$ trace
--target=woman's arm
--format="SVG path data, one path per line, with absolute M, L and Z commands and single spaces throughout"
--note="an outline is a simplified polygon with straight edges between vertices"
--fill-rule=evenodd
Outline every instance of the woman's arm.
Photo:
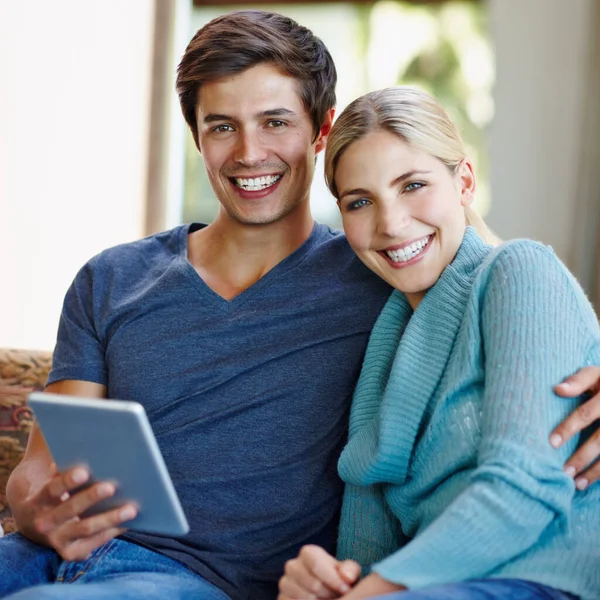
M 358 486 L 346 483 L 344 493 L 338 539 L 337 557 L 341 560 L 350 559 L 357 561 L 365 573 L 372 564 L 381 560 L 404 545 L 407 541 L 401 530 L 401 525 L 390 509 L 384 497 L 381 485 Z
M 304 546 L 296 559 L 286 562 L 284 576 L 280 579 L 278 600 L 286 600 L 308 598 L 326 599 L 337 598 L 349 591 L 359 578 L 361 570 L 365 571 L 372 563 L 380 560 L 401 547 L 406 541 L 402 535 L 399 521 L 395 518 L 386 502 L 380 485 L 362 486 L 346 484 L 344 496 L 338 542 L 338 561 L 329 555 L 321 548 L 314 546 Z M 377 586 L 373 586 L 372 575 L 357 585 L 357 598 L 397 591 L 402 588 L 383 581 Z
M 576 407 L 577 402 L 558 398 L 553 391 L 554 384 L 577 370 L 588 357 L 598 331 L 592 309 L 557 259 L 547 248 L 531 243 L 510 244 L 500 252 L 492 266 L 482 302 L 480 318 L 485 358 L 485 387 L 482 420 L 482 436 L 478 454 L 478 464 L 467 487 L 425 531 L 403 548 L 375 566 L 373 570 L 386 580 L 406 585 L 410 588 L 481 577 L 530 548 L 554 519 L 567 519 L 575 488 L 572 479 L 563 471 L 563 463 L 574 447 L 575 440 L 556 451 L 547 442 L 551 430 Z

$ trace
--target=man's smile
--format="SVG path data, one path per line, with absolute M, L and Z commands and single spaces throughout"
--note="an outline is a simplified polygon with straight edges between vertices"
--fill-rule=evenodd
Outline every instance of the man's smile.
M 246 178 L 236 177 L 229 178 L 235 186 L 244 190 L 254 192 L 263 190 L 271 187 L 283 177 L 280 173 L 276 175 L 266 175 Z

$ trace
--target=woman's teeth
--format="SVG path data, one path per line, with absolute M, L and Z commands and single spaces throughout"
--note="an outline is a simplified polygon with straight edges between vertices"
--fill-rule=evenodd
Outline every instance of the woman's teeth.
M 233 178 L 235 185 L 247 191 L 259 191 L 267 188 L 273 185 L 283 176 L 279 175 L 275 175 L 273 176 L 266 176 L 251 178 Z
M 428 243 L 432 236 L 430 235 L 426 237 L 400 249 L 396 250 L 389 250 L 385 252 L 393 262 L 407 262 L 422 252 L 424 248 Z

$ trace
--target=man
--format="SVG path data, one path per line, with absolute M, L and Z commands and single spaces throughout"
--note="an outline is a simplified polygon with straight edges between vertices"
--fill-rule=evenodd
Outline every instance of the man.
M 275 598 L 277 581 L 285 564 L 305 543 L 314 543 L 334 552 L 341 490 L 335 464 L 345 440 L 349 402 L 371 328 L 390 291 L 355 258 L 341 235 L 313 222 L 309 208 L 309 193 L 316 155 L 323 150 L 334 114 L 336 73 L 329 51 L 310 31 L 281 15 L 259 12 L 238 12 L 213 20 L 194 36 L 179 66 L 177 85 L 181 105 L 221 206 L 216 220 L 208 226 L 188 225 L 100 253 L 79 272 L 65 299 L 47 392 L 138 400 L 144 404 L 191 526 L 189 535 L 176 539 L 124 531 L 121 525 L 136 513 L 130 504 L 94 517 L 80 517 L 86 509 L 115 491 L 106 481 L 70 494 L 90 477 L 81 467 L 57 474 L 39 430 L 34 427 L 25 458 L 10 480 L 8 495 L 20 533 L 0 542 L 3 565 L 0 596 L 14 598 L 206 598 L 242 600 Z

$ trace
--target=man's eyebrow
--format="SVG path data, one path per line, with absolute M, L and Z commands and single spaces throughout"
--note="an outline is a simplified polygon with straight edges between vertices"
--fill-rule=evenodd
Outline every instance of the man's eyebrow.
M 228 115 L 222 114 L 210 113 L 205 115 L 203 119 L 203 123 L 210 123 L 224 121 L 233 121 L 234 119 Z
M 261 117 L 287 116 L 295 116 L 296 114 L 295 112 L 289 109 L 281 107 L 283 108 L 279 108 L 271 109 L 264 111 L 257 116 Z
M 410 170 L 393 180 L 390 187 L 394 186 L 400 183 L 405 180 L 410 178 L 415 175 L 422 174 L 428 174 L 432 171 L 424 170 Z M 369 193 L 368 190 L 361 188 L 350 189 L 339 194 L 340 199 L 346 196 L 361 195 L 365 195 Z
M 261 112 L 256 115 L 256 118 L 289 116 L 296 116 L 295 112 L 289 109 L 281 107 L 279 108 L 269 109 Z M 217 122 L 237 122 L 237 119 L 229 115 L 216 113 L 210 113 L 205 115 L 202 121 L 206 124 Z

